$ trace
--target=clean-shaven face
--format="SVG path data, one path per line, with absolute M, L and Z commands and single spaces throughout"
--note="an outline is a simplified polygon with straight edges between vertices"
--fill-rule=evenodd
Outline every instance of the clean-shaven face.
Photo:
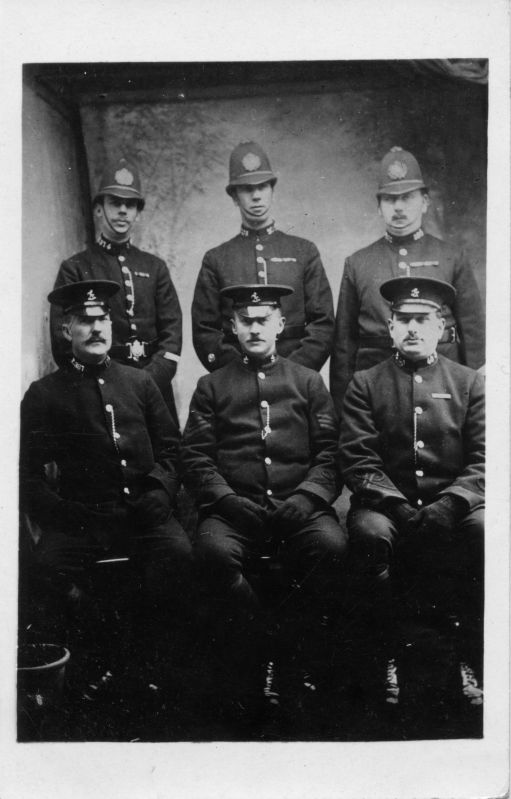
M 238 207 L 241 214 L 243 223 L 250 228 L 256 229 L 267 226 L 271 220 L 271 209 L 273 198 L 273 188 L 270 182 L 266 182 L 258 185 L 249 185 L 239 186 L 234 189 L 233 200 Z

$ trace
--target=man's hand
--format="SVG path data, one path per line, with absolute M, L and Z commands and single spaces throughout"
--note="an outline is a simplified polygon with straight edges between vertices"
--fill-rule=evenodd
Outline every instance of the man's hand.
M 463 499 L 450 495 L 444 495 L 440 499 L 421 509 L 412 518 L 408 523 L 407 527 L 410 532 L 420 535 L 424 535 L 433 532 L 437 532 L 441 534 L 448 534 L 453 531 L 457 523 L 467 512 L 467 506 Z
M 170 497 L 166 490 L 161 486 L 155 486 L 139 494 L 136 499 L 129 503 L 138 522 L 146 527 L 159 525 L 164 523 L 169 516 L 171 509 L 171 502 Z
M 282 522 L 286 528 L 296 528 L 306 523 L 316 508 L 316 504 L 314 500 L 306 495 L 301 493 L 296 493 L 287 498 L 279 508 L 274 513 L 272 517 L 272 523 L 275 525 Z
M 215 510 L 237 528 L 247 528 L 258 530 L 262 528 L 266 521 L 266 512 L 250 499 L 233 494 L 224 497 L 216 503 Z
M 416 515 L 417 511 L 411 504 L 405 501 L 392 502 L 394 503 L 386 509 L 386 513 L 394 522 L 399 531 L 405 530 L 409 521 Z

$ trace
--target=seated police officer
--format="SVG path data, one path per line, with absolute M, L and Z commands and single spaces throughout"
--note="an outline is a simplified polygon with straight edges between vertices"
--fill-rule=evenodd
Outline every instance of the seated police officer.
M 238 645 L 246 660 L 237 666 L 250 672 L 249 639 L 259 644 L 252 650 L 253 667 L 265 657 L 255 632 L 261 619 L 261 601 L 249 572 L 251 565 L 263 553 L 278 551 L 281 560 L 300 586 L 284 605 L 292 609 L 303 603 L 299 624 L 305 646 L 315 647 L 314 631 L 318 630 L 319 618 L 331 609 L 339 584 L 339 566 L 346 550 L 346 538 L 330 505 L 337 494 L 335 460 L 338 428 L 330 397 L 319 373 L 276 354 L 276 340 L 286 324 L 280 308 L 280 298 L 292 292 L 291 287 L 279 285 L 242 284 L 222 289 L 223 300 L 232 300 L 232 328 L 243 353 L 223 367 L 200 379 L 191 402 L 189 417 L 183 437 L 182 455 L 185 485 L 195 497 L 199 510 L 199 522 L 194 548 L 202 576 L 213 595 L 223 601 L 225 619 L 233 615 L 235 630 L 245 630 Z M 300 634 L 291 628 L 291 611 L 288 619 L 281 620 L 290 658 L 296 654 Z M 308 657 L 303 653 L 302 666 Z
M 141 627 L 149 635 L 164 635 L 168 609 L 178 616 L 190 586 L 191 544 L 172 512 L 178 484 L 176 473 L 179 432 L 155 383 L 148 372 L 135 370 L 111 360 L 108 354 L 112 338 L 109 300 L 119 289 L 118 283 L 98 280 L 71 283 L 53 291 L 48 299 L 63 310 L 62 333 L 71 345 L 71 358 L 55 372 L 31 384 L 21 405 L 21 452 L 20 475 L 21 508 L 43 531 L 35 550 L 39 571 L 49 586 L 71 601 L 87 592 L 88 576 L 96 561 L 119 554 L 128 555 L 140 575 L 144 599 L 140 605 Z M 46 480 L 45 465 L 55 463 L 59 471 L 58 488 Z
M 476 371 L 436 354 L 445 324 L 440 308 L 454 303 L 455 291 L 450 284 L 430 278 L 406 277 L 385 281 L 380 292 L 392 309 L 388 327 L 396 352 L 392 357 L 367 370 L 354 373 L 343 404 L 339 455 L 343 478 L 353 493 L 348 520 L 349 539 L 364 579 L 363 591 L 387 646 L 397 623 L 390 604 L 392 587 L 398 594 L 394 610 L 398 609 L 408 630 L 412 619 L 420 618 L 425 627 L 440 631 L 448 618 L 454 619 L 461 648 L 459 652 L 464 692 L 472 704 L 483 701 L 475 677 L 481 677 L 484 555 L 484 379 Z M 397 702 L 399 687 L 399 665 L 391 658 L 387 701 Z

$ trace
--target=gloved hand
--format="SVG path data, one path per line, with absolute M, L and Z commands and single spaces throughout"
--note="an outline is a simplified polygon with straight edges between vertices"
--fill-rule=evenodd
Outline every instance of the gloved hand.
M 234 526 L 238 528 L 248 528 L 252 530 L 260 530 L 266 522 L 266 512 L 250 499 L 233 494 L 224 497 L 216 503 L 215 510 Z
M 409 521 L 416 515 L 417 511 L 411 504 L 405 501 L 397 501 L 392 503 L 386 510 L 387 515 L 393 520 L 399 531 L 404 531 Z
M 169 516 L 171 509 L 171 500 L 169 495 L 165 489 L 161 486 L 157 487 L 155 486 L 139 494 L 134 501 L 129 503 L 134 513 L 136 521 L 145 527 L 155 526 L 164 523 Z
M 283 523 L 286 528 L 297 528 L 305 523 L 316 509 L 316 504 L 313 498 L 303 493 L 296 493 L 288 497 L 283 503 L 274 513 L 272 517 L 272 524 Z
M 444 495 L 438 500 L 420 509 L 409 521 L 407 527 L 408 531 L 416 534 L 423 535 L 433 532 L 437 532 L 441 534 L 448 534 L 452 532 L 457 523 L 467 513 L 467 506 L 463 499 L 450 495 Z

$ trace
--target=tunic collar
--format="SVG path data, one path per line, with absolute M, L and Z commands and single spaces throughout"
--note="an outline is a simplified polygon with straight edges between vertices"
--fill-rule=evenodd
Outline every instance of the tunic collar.
M 73 356 L 69 361 L 69 365 L 75 372 L 84 376 L 90 376 L 97 377 L 109 367 L 111 360 L 108 354 L 102 363 L 94 365 L 90 364 L 85 364 L 81 362 Z
M 131 245 L 130 239 L 121 243 L 117 243 L 113 242 L 108 239 L 101 233 L 97 239 L 98 246 L 105 250 L 110 254 L 116 256 L 126 253 L 130 249 Z
M 404 357 L 400 352 L 396 351 L 392 357 L 399 367 L 407 371 L 417 371 L 423 368 L 425 368 L 434 364 L 438 361 L 438 356 L 436 352 L 426 358 L 415 361 L 410 360 Z
M 242 226 L 240 232 L 241 237 L 246 238 L 259 238 L 273 234 L 276 230 L 274 220 L 266 227 L 257 229 L 253 229 Z
M 387 232 L 384 235 L 385 240 L 390 244 L 397 246 L 409 245 L 413 241 L 417 241 L 421 239 L 425 235 L 423 230 L 420 228 L 413 233 L 406 236 L 401 237 L 397 236 L 393 236 Z
M 278 357 L 276 353 L 269 356 L 263 360 L 252 358 L 245 354 L 242 358 L 243 364 L 253 371 L 256 371 L 267 368 L 271 366 L 276 362 Z

